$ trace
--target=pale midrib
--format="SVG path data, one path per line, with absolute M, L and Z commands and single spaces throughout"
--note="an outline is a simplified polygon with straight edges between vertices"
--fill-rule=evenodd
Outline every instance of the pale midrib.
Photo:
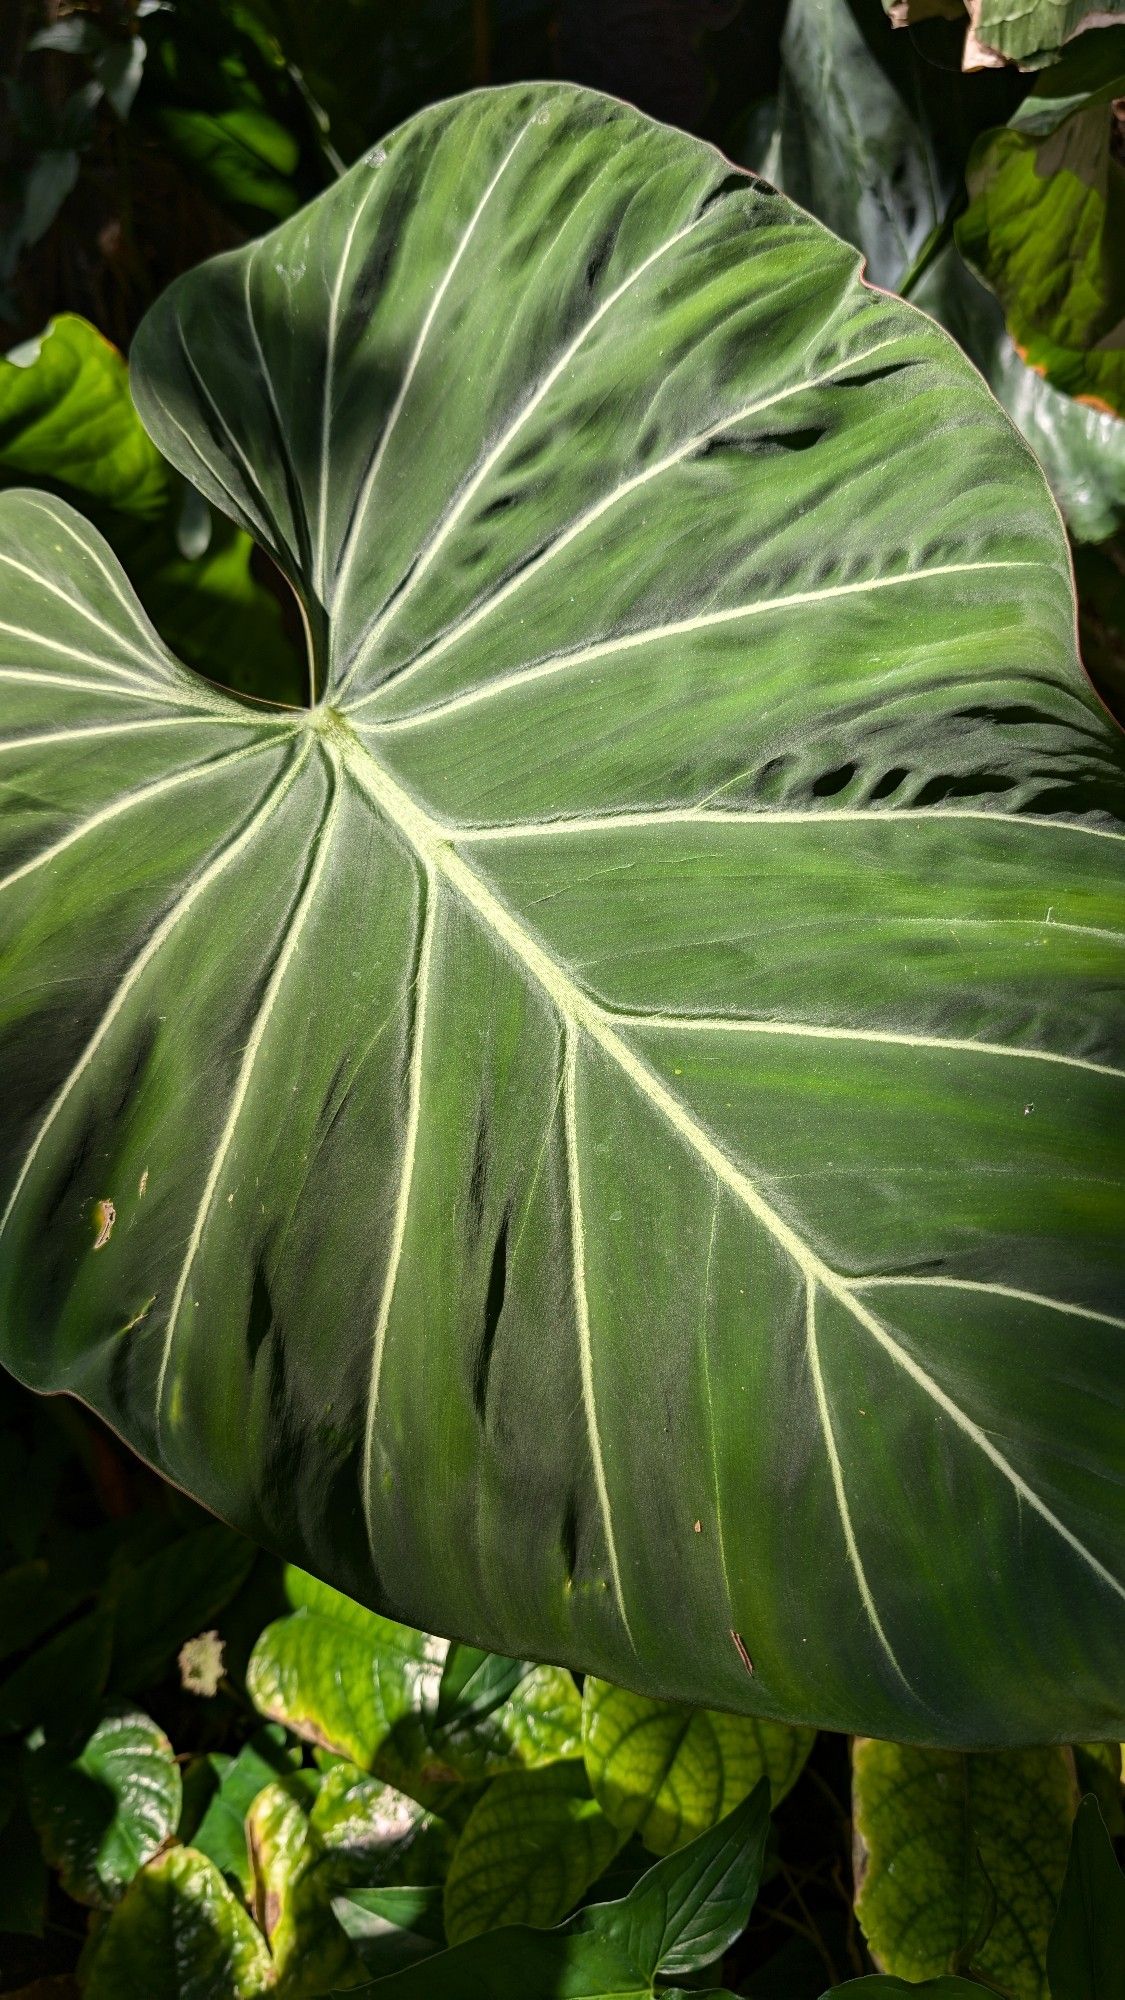
M 162 918 L 116 988 L 108 1007 L 52 1102 L 22 1164 L 0 1220 L 0 1236 L 5 1230 L 43 1143 L 71 1093 L 89 1067 L 136 984 L 169 937 L 215 879 L 229 868 L 280 804 L 292 786 L 311 749 L 312 737 L 307 738 L 240 833 L 225 844 L 192 880 Z
M 895 1674 L 909 1694 L 915 1694 L 900 1665 L 883 1626 L 858 1545 L 821 1367 L 816 1329 L 816 1282 L 806 1277 L 806 1351 L 816 1406 L 847 1555 L 863 1607 L 876 1638 Z
M 669 639 L 678 639 L 758 616 L 959 575 L 1053 567 L 1043 562 L 1028 560 L 991 560 L 980 562 L 941 565 L 755 601 L 631 631 L 559 654 L 494 678 L 418 710 L 364 726 L 380 735 L 418 728 L 529 685 Z M 353 715 L 380 697 L 381 687 L 358 699 L 349 709 Z M 399 684 L 393 680 L 387 684 L 392 690 Z
M 709 1170 L 771 1234 L 809 1283 L 817 1284 L 849 1314 L 1000 1472 L 1015 1493 L 1045 1521 L 1106 1586 L 1125 1600 L 1125 1587 L 1054 1513 L 1008 1461 L 988 1436 L 918 1363 L 861 1301 L 846 1278 L 822 1261 L 762 1195 L 755 1183 L 724 1153 L 711 1136 L 619 1034 L 616 1027 L 524 929 L 451 844 L 446 830 L 432 820 L 357 738 L 349 737 L 342 753 L 356 778 L 426 866 L 441 873 L 481 917 L 504 947 L 525 966 L 544 991 L 565 1026 L 581 1029 L 615 1064 Z
M 887 826 L 965 821 L 1044 829 L 1125 841 L 1125 831 L 1091 825 L 1085 822 L 1019 812 L 1002 813 L 972 807 L 906 806 L 788 809 L 723 809 L 686 806 L 487 825 L 446 825 L 446 836 L 467 844 L 509 842 L 530 839 L 696 825 L 738 829 L 762 826 L 793 825 L 809 828 L 823 824 L 877 822 Z M 371 725 L 360 723 L 355 726 L 366 733 Z
M 534 122 L 534 114 L 520 129 L 482 194 L 435 289 L 407 363 L 375 452 L 361 484 L 342 550 L 332 593 L 333 605 L 338 602 L 346 587 L 359 537 L 386 452 L 406 401 L 435 319 L 467 248 L 499 184 L 519 146 Z M 359 664 L 359 656 L 340 682 L 338 697 L 350 685 Z M 373 635 L 368 635 L 359 649 L 373 643 Z
M 378 693 L 393 689 L 396 694 L 428 666 L 458 644 L 560 556 L 576 540 L 624 500 L 685 461 L 711 440 L 797 396 L 811 393 L 854 368 L 858 368 L 889 347 L 901 344 L 902 334 L 897 334 L 864 351 L 849 355 L 819 375 L 804 378 L 783 389 L 728 411 L 705 427 L 692 433 L 666 455 L 629 477 L 578 516 L 541 553 L 404 667 L 381 684 Z
M 727 1016 L 675 1015 L 660 1013 L 632 1013 L 604 1008 L 606 1019 L 634 1029 L 672 1032 L 774 1035 L 783 1037 L 870 1044 L 1046 1062 L 1125 1080 L 1125 1069 L 1049 1049 L 988 1041 L 969 1037 L 953 1037 L 884 1029 Z
M 295 954 L 328 859 L 339 809 L 340 786 L 337 780 L 315 842 L 313 863 L 287 926 L 245 1049 L 220 1139 L 214 1151 L 170 1305 L 154 1402 L 156 1433 L 160 1439 L 166 1381 L 171 1360 L 176 1329 L 190 1277 L 225 1164 L 228 1159 L 271 1015 Z
M 115 644 L 133 655 L 149 671 L 159 664 L 150 651 L 143 649 L 124 637 L 71 592 L 66 591 L 30 566 L 7 554 L 0 552 L 0 562 L 23 575 L 40 588 L 59 599 L 68 611 L 80 617 L 112 640 Z
M 589 338 L 613 307 L 659 260 L 697 230 L 707 218 L 705 211 L 654 248 L 605 299 L 578 331 L 491 448 L 441 520 L 434 535 L 423 550 L 403 586 L 361 640 L 337 692 L 341 693 L 348 687 L 376 645 L 382 633 L 425 574 L 491 471 L 503 456 Z
M 249 718 L 236 714 L 224 715 L 207 709 L 184 715 L 160 716 L 117 724 L 94 725 L 22 735 L 0 741 L 0 754 L 22 752 L 54 745 L 81 743 L 86 740 L 132 734 L 146 730 L 204 726 L 265 727 L 293 727 L 291 720 L 266 716 Z
M 74 826 L 63 836 L 0 879 L 0 893 L 55 860 L 77 843 L 136 807 L 142 806 L 187 784 L 202 782 L 213 773 L 260 754 L 274 745 L 268 739 L 222 755 L 205 763 L 191 766 L 121 796 Z

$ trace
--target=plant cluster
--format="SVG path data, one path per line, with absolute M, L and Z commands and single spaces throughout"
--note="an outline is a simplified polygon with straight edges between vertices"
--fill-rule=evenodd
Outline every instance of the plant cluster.
M 4 1556 L 0 1674 L 0 1977 L 9 1991 L 31 1967 L 76 1968 L 77 1990 L 98 2000 L 316 2000 L 351 1991 L 423 1996 L 633 1996 L 722 1986 L 758 2000 L 998 1992 L 1024 2000 L 1112 2000 L 1125 1946 L 1125 1889 L 1109 1836 L 1125 1832 L 1117 1745 L 966 1756 L 857 1741 L 853 1753 L 858 1929 L 838 1847 L 810 1856 L 805 1826 L 849 1812 L 831 1790 L 842 1745 L 803 1729 L 669 1704 L 586 1678 L 446 1642 L 393 1623 L 269 1557 L 127 1463 L 104 1432 L 64 1405 L 39 1406 L 11 1387 L 4 1390 Z

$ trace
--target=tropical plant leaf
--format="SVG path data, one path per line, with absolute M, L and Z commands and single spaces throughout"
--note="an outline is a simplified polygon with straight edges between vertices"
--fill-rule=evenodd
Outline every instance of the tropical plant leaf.
M 449 1860 L 450 1842 L 446 1829 L 414 1802 L 349 1765 L 339 1764 L 322 1776 L 304 1770 L 273 1783 L 256 1796 L 246 1820 L 253 1871 L 253 1907 L 266 1934 L 282 1991 L 293 2000 L 315 2000 L 328 1991 L 345 1990 L 364 1981 L 363 1963 L 334 1913 L 335 1900 L 352 1889 L 390 1884 L 424 1884 L 439 1881 Z
M 1046 1956 L 1052 2000 L 1112 2000 L 1119 1991 L 1125 1958 L 1125 1881 L 1095 1797 L 1082 1799 L 1075 1818 L 1064 1882 Z
M 3 1360 L 27 1381 L 81 1392 L 148 1458 L 226 1518 L 396 1616 L 515 1656 L 562 1660 L 661 1697 L 930 1741 L 991 1743 L 1111 1733 L 1125 1621 L 1112 1467 L 1120 1453 L 1117 980 L 1123 745 L 1078 667 L 1065 536 L 1039 472 L 970 365 L 926 318 L 859 283 L 856 253 L 700 143 L 571 86 L 525 85 L 434 107 L 272 236 L 188 274 L 156 304 L 134 346 L 134 390 L 158 445 L 260 537 L 304 597 L 319 700 L 307 714 L 257 712 L 193 678 L 158 645 L 99 539 L 58 502 L 0 495 L 11 809 L 5 819 Z
M 109 1708 L 76 1754 L 68 1755 L 49 1740 L 28 1754 L 27 1789 L 30 1813 L 48 1863 L 59 1872 L 64 1889 L 79 1902 L 105 1908 L 117 1900 L 139 1869 L 175 1834 L 180 1814 L 182 1791 L 179 1769 L 166 1735 L 144 1712 L 120 1703 Z
M 274 1971 L 263 1937 L 213 1864 L 189 1848 L 175 1847 L 158 1856 L 139 1873 L 101 1928 L 92 1934 L 81 1964 L 84 2000 L 215 2000 L 260 2000 L 274 1985 Z
M 253 1545 L 219 1523 L 210 1523 L 174 1539 L 145 1561 L 121 1569 L 106 1595 L 114 1614 L 113 1686 L 135 1693 L 164 1676 L 182 1643 L 219 1615 L 245 1581 L 256 1555 Z
M 472 1810 L 459 1837 L 445 1886 L 444 1929 L 451 1946 L 510 1923 L 545 1928 L 555 1925 L 577 1905 L 625 1840 L 592 1796 L 583 1765 L 573 1762 L 496 1778 Z
M 1100 28 L 1120 9 L 1119 0 L 967 0 L 977 41 L 983 49 L 1032 69 L 1057 57 L 1064 44 L 1090 28 Z
M 967 172 L 970 205 L 955 227 L 958 246 L 968 262 L 999 297 L 1012 338 L 1024 359 L 1064 392 L 1119 417 L 1125 416 L 1125 169 L 1117 155 L 1115 102 L 1125 97 L 1125 26 L 1081 40 L 1023 103 L 1006 128 L 984 136 L 973 150 Z
M 464 1661 L 456 1660 L 453 1684 L 444 1679 L 450 1649 L 444 1641 L 381 1617 L 303 1573 L 290 1570 L 286 1583 L 295 1614 L 268 1626 L 251 1655 L 246 1687 L 259 1710 L 308 1740 L 320 1744 L 425 1801 L 440 1802 L 450 1786 L 485 1779 L 507 1768 L 533 1766 L 581 1754 L 581 1701 L 571 1676 L 559 1668 L 522 1666 L 514 1681 L 506 1669 L 488 1669 L 489 1695 L 463 1703 L 456 1685 Z
M 583 1749 L 593 1793 L 612 1822 L 625 1833 L 638 1832 L 651 1852 L 665 1855 L 720 1820 L 766 1776 L 770 1781 L 772 1804 L 776 1806 L 794 1784 L 815 1741 L 815 1730 L 655 1701 L 586 1676 L 583 1692 Z
M 764 1783 L 725 1820 L 649 1870 L 622 1901 L 587 1906 L 559 1928 L 547 1932 L 516 1924 L 476 1937 L 380 1981 L 375 1988 L 387 2000 L 527 2000 L 530 1995 L 551 1995 L 553 2000 L 648 2000 L 659 1977 L 661 1994 L 672 2000 L 674 1991 L 664 1980 L 687 1976 L 715 1963 L 744 1928 L 758 1892 L 770 1823 L 768 1786 Z
M 950 237 L 964 197 L 964 174 L 972 144 L 985 129 L 1005 123 L 1017 106 L 1020 84 L 1010 72 L 963 77 L 938 61 L 941 51 L 924 49 L 921 35 L 874 37 L 863 0 L 791 0 L 782 37 L 782 73 L 775 130 L 750 162 L 864 253 L 872 280 L 896 290 L 909 282 L 913 300 L 937 317 L 965 348 L 1034 450 L 1076 538 L 1106 539 L 1125 516 L 1125 422 L 1076 402 L 1019 358 L 995 297 L 967 270 Z
M 1065 1868 L 1076 1791 L 1068 1753 L 1056 1747 L 967 1757 L 860 1740 L 853 1749 L 853 1804 L 857 1851 L 857 1914 L 876 1963 L 904 1979 L 923 1980 L 946 1972 L 961 1953 L 1016 2000 L 1047 2000 L 1046 1946 Z M 974 1935 L 988 1929 L 982 1943 L 973 1950 Z
M 144 431 L 130 397 L 125 359 L 89 322 L 66 313 L 53 320 L 41 336 L 0 361 L 0 487 L 30 480 L 87 508 L 108 539 L 165 639 L 191 666 L 250 693 L 283 702 L 302 699 L 300 667 L 284 632 L 278 600 L 251 571 L 252 541 L 243 531 L 213 520 L 203 505 L 200 535 L 189 554 L 184 551 L 181 516 L 183 488 Z
M 247 1900 L 251 1897 L 253 1883 L 245 1820 L 258 1794 L 280 1777 L 290 1775 L 301 1760 L 300 1747 L 288 1744 L 285 1731 L 277 1725 L 267 1725 L 255 1733 L 234 1758 L 229 1760 L 194 1832 L 191 1844 L 214 1862 L 226 1876 L 237 1882 Z

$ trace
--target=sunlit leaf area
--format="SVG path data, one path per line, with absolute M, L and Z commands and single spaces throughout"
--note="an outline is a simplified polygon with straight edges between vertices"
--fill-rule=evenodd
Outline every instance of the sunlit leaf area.
M 1125 978 L 1125 7 L 1033 0 L 0 0 L 0 1994 L 30 2000 L 982 2000 L 1125 2000 Z

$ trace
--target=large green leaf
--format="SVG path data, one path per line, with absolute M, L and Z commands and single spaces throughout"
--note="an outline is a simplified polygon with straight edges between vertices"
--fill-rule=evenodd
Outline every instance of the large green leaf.
M 625 1833 L 639 1832 L 651 1851 L 661 1854 L 678 1847 L 725 1816 L 764 1777 L 769 1778 L 773 1805 L 779 1804 L 798 1777 L 814 1741 L 816 1732 L 762 1720 L 664 1703 L 601 1682 L 590 1675 L 583 1688 L 583 1744 L 587 1770 L 595 1794 L 613 1822 Z
M 1065 1868 L 1075 1797 L 1073 1769 L 1067 1751 L 1051 1748 L 968 1756 L 859 1740 L 853 1750 L 853 1801 L 858 1875 L 857 1914 L 875 1960 L 892 1973 L 914 1980 L 936 1977 L 957 1963 L 991 1977 L 1014 2000 L 1047 2000 L 1046 1947 Z
M 1116 103 L 1125 97 L 1125 26 L 1102 35 L 1084 37 L 1021 106 L 1009 125 L 980 139 L 968 164 L 969 206 L 957 225 L 957 243 L 965 257 L 1000 298 L 1009 330 L 1022 356 L 1061 390 L 1119 417 L 1125 416 L 1125 167 L 1118 156 Z
M 1064 534 L 1039 472 L 972 368 L 930 321 L 858 282 L 856 253 L 701 144 L 593 94 L 548 84 L 478 95 L 423 113 L 281 230 L 178 281 L 137 336 L 134 390 L 160 447 L 261 537 L 304 597 L 320 699 L 306 715 L 257 712 L 195 680 L 157 644 L 99 539 L 55 502 L 0 495 L 9 747 L 3 918 L 7 1177 L 1 1236 L 3 1357 L 25 1380 L 85 1395 L 151 1460 L 229 1519 L 397 1618 L 520 1657 L 562 1660 L 660 1697 L 929 1741 L 989 1743 L 1116 1735 L 1125 1592 L 1118 1575 L 1120 1060 L 1116 1051 L 1123 746 L 1079 669 Z
M 167 1736 L 145 1713 L 119 1703 L 109 1708 L 76 1753 L 70 1755 L 49 1740 L 28 1754 L 27 1780 L 30 1811 L 47 1860 L 58 1870 L 67 1893 L 84 1903 L 106 1906 L 117 1900 L 139 1869 L 174 1834 L 179 1819 L 182 1793 L 180 1773 Z

